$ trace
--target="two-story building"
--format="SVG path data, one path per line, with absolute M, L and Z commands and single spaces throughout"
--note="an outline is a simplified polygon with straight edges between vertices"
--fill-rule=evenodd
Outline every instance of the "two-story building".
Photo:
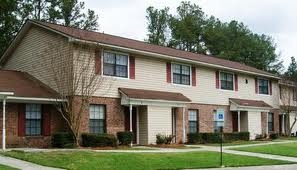
M 266 134 L 279 131 L 279 113 L 280 113 L 278 76 L 257 69 L 240 63 L 221 59 L 216 57 L 193 53 L 150 44 L 144 42 L 96 32 L 82 30 L 59 25 L 28 20 L 22 28 L 10 46 L 0 60 L 2 68 L 1 74 L 27 74 L 36 79 L 42 89 L 53 89 L 50 91 L 57 91 L 56 87 L 51 85 L 52 78 L 50 54 L 45 55 L 51 44 L 59 44 L 60 49 L 66 53 L 71 49 L 71 55 L 81 55 L 82 51 L 93 60 L 90 69 L 95 69 L 95 74 L 104 79 L 97 91 L 92 95 L 90 108 L 83 114 L 81 132 L 116 134 L 119 131 L 132 130 L 135 135 L 134 143 L 144 145 L 156 142 L 156 135 L 159 133 L 176 136 L 175 142 L 185 142 L 187 133 L 206 132 L 213 132 L 219 129 L 220 121 L 224 121 L 224 132 L 232 132 L 249 131 L 251 140 L 259 134 Z M 11 139 L 7 144 L 26 145 L 30 144 L 19 141 L 44 140 L 44 136 L 65 129 L 65 124 L 60 116 L 54 111 L 49 112 L 42 106 L 53 101 L 51 96 L 40 98 L 34 94 L 35 88 L 26 90 L 34 100 L 14 101 L 12 97 L 23 97 L 17 93 L 6 97 L 7 107 L 9 116 L 6 121 L 7 138 Z M 17 80 L 11 80 L 17 85 L 7 91 L 8 86 L 4 84 L 0 91 L 13 92 L 23 88 Z M 74 44 L 81 44 L 89 46 L 91 50 L 86 50 L 82 48 L 68 48 Z M 25 107 L 22 112 L 11 108 L 19 105 Z M 61 58 L 61 63 L 70 61 L 63 60 L 63 55 L 56 55 Z M 224 115 L 218 119 L 217 116 L 218 112 Z M 45 116 L 44 112 L 50 113 L 50 116 Z M 1 82 L 5 82 L 1 75 Z M 35 142 L 32 146 L 39 146 Z M 49 129 L 44 133 L 43 129 Z

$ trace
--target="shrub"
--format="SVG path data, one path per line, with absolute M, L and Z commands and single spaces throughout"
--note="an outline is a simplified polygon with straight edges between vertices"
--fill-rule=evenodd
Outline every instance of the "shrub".
M 188 143 L 219 143 L 221 142 L 221 138 L 220 133 L 190 133 L 192 134 L 188 134 Z M 241 140 L 249 140 L 249 132 L 237 132 L 233 133 L 224 133 L 223 136 L 223 142 L 229 142 Z
M 273 140 L 278 138 L 279 137 L 277 133 L 271 133 L 269 136 L 269 138 Z
M 131 143 L 133 139 L 133 132 L 127 131 L 123 131 L 125 132 L 117 132 L 117 137 L 119 141 L 120 144 L 123 145 L 127 145 L 131 144 Z
M 71 148 L 75 146 L 75 140 L 73 134 L 68 132 L 57 132 L 52 135 L 51 142 L 53 147 L 62 148 Z
M 174 137 L 173 135 L 167 135 L 161 134 L 157 134 L 156 137 L 156 143 L 159 144 L 170 144 L 172 141 Z
M 86 147 L 103 147 L 108 146 L 115 147 L 117 145 L 117 141 L 114 135 L 106 134 L 97 134 L 86 133 L 82 134 L 82 145 Z

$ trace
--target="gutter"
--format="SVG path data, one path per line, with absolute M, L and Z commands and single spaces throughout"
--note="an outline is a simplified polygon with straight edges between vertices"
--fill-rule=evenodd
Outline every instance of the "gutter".
M 124 51 L 131 52 L 143 55 L 159 58 L 166 59 L 183 61 L 185 62 L 199 64 L 197 65 L 207 66 L 212 68 L 216 68 L 230 70 L 237 72 L 260 76 L 272 78 L 280 80 L 281 78 L 277 76 L 268 75 L 254 72 L 241 70 L 239 69 L 232 68 L 218 65 L 208 63 L 187 59 L 161 54 L 139 50 L 134 49 L 130 48 L 113 45 L 97 42 L 85 40 L 74 38 L 68 36 L 69 40 L 69 42 L 74 42 L 91 44 L 105 47 L 119 49 Z
M 53 102 L 63 102 L 67 100 L 61 99 L 48 98 L 44 98 L 28 97 L 21 97 L 11 96 L 7 96 L 7 99 L 10 100 L 25 100 L 34 101 L 38 101 Z

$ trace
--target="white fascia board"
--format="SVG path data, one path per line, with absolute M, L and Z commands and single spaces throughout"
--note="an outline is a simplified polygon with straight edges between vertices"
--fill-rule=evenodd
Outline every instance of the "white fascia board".
M 67 101 L 62 99 L 47 98 L 43 98 L 27 97 L 23 97 L 11 96 L 7 96 L 7 99 L 10 100 L 20 100 L 29 101 L 33 101 L 48 102 L 62 102 Z
M 14 92 L 0 92 L 0 96 L 13 96 L 14 94 Z

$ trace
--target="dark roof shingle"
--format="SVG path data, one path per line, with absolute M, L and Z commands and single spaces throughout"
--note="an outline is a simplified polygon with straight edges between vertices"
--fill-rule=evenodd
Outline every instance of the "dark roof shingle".
M 255 107 L 259 107 L 272 108 L 271 106 L 263 101 L 259 100 L 255 100 L 239 99 L 231 98 L 229 99 L 232 103 L 233 102 L 238 105 L 242 106 Z
M 169 92 L 159 91 L 149 90 L 137 89 L 123 88 L 119 88 L 119 91 L 127 96 L 127 97 L 135 99 L 141 99 L 160 100 L 172 101 L 187 102 L 191 102 L 191 100 L 182 94 L 180 93 Z

